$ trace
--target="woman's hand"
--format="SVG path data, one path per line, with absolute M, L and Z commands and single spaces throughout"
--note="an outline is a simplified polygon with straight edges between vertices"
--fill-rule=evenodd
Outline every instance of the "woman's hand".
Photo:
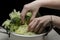
M 45 7 L 55 9 L 60 9 L 60 0 L 38 0 L 34 1 L 28 4 L 24 5 L 24 7 L 21 13 L 21 19 L 24 24 L 24 22 L 25 16 L 28 11 L 31 11 L 32 12 L 32 16 L 30 20 L 30 21 L 34 19 L 40 7 Z
M 28 4 L 24 5 L 24 7 L 21 13 L 21 19 L 24 24 L 24 22 L 25 16 L 28 11 L 31 11 L 32 12 L 32 16 L 30 20 L 31 21 L 34 19 L 39 9 L 42 5 L 41 5 L 40 1 L 34 1 Z
M 48 16 L 44 16 L 37 18 L 33 19 L 33 20 L 29 25 L 28 31 L 32 31 L 37 33 L 41 33 L 44 29 L 44 27 L 45 29 L 48 24 L 48 22 L 49 24 L 51 20 L 51 16 L 47 15 Z

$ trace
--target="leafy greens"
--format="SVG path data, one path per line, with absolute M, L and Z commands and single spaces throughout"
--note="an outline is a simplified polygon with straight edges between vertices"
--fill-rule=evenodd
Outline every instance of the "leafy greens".
M 28 23 L 32 15 L 31 14 L 33 13 L 29 12 L 28 12 L 25 18 L 25 22 L 22 26 L 20 16 L 20 11 L 17 12 L 14 8 L 14 12 L 13 10 L 9 15 L 10 19 L 8 19 L 4 22 L 3 22 L 2 26 L 3 26 L 7 29 L 8 28 L 10 32 L 14 32 L 18 34 L 27 35 L 32 35 L 36 33 L 30 32 L 27 31 L 28 27 Z

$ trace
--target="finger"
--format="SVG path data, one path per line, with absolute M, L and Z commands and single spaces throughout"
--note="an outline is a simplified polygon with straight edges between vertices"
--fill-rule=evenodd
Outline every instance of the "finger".
M 30 26 L 37 20 L 34 20 L 30 22 L 29 26 Z
M 38 31 L 41 27 L 43 23 L 43 21 L 40 21 L 36 27 L 34 31 L 36 34 Z
M 24 5 L 24 7 L 22 11 L 20 17 L 21 15 L 21 19 L 23 23 L 24 23 L 26 12 L 27 14 L 28 10 Z
M 34 19 L 38 11 L 39 10 L 34 10 L 36 11 L 32 11 L 32 16 L 30 20 L 30 22 Z
M 38 33 L 42 33 L 44 29 L 45 29 L 49 22 L 50 21 L 44 21 L 45 23 L 44 22 L 40 29 Z
M 35 24 L 32 24 L 31 28 L 30 26 L 30 31 L 34 32 L 34 30 L 38 23 L 37 19 L 34 23 Z
M 42 33 L 45 28 L 42 26 L 38 32 L 40 35 Z
M 30 30 L 30 28 L 35 21 L 34 19 L 29 25 L 28 30 L 29 32 Z

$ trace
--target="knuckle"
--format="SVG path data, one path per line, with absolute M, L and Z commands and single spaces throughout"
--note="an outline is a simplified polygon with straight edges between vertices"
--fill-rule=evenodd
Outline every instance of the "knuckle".
M 24 5 L 24 9 L 28 9 L 28 6 L 26 5 Z

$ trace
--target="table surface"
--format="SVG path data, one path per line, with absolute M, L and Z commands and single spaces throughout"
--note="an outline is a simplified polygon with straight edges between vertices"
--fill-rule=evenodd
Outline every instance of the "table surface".
M 60 40 L 60 36 L 56 31 L 52 29 L 52 30 L 45 38 L 45 40 Z
M 55 33 L 57 32 L 52 29 L 50 33 L 43 39 L 46 40 L 60 40 L 60 35 L 57 34 L 59 33 Z M 8 35 L 3 33 L 0 33 L 0 40 L 8 40 Z M 0 31 L 4 31 L 4 29 L 0 29 Z

